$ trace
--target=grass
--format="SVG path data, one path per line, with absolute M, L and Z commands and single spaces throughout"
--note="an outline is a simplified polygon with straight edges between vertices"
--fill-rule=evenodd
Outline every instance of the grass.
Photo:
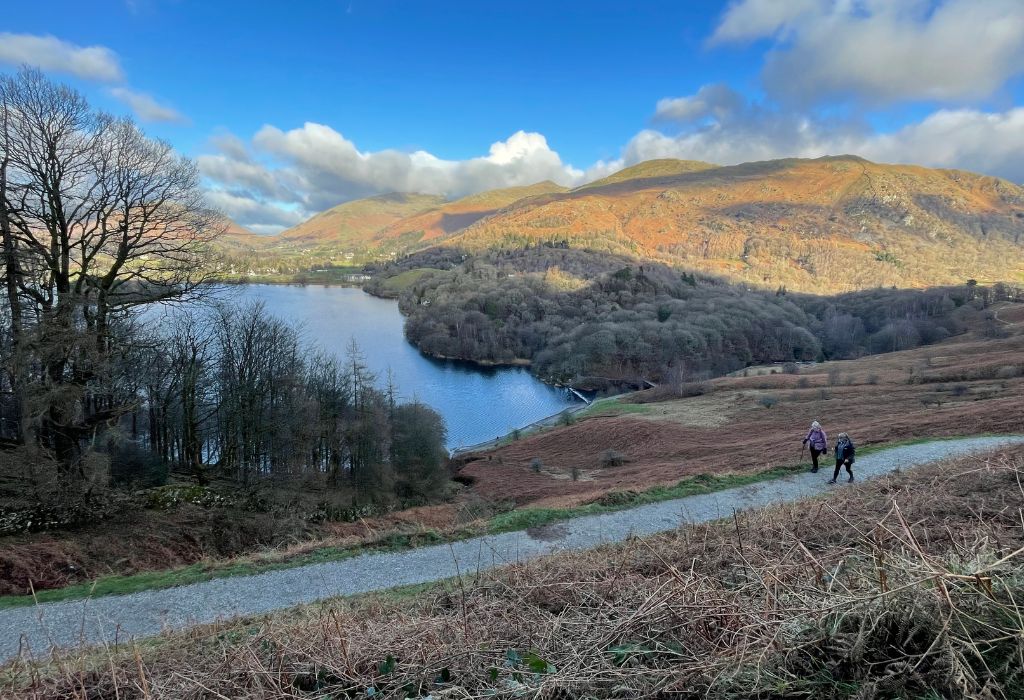
M 743 512 L 734 517 L 583 552 L 563 552 L 507 567 L 384 593 L 338 599 L 176 633 L 142 643 L 72 651 L 62 658 L 20 663 L 0 672 L 0 692 L 10 697 L 235 697 L 583 697 L 677 695 L 684 697 L 843 697 L 858 693 L 875 697 L 1017 697 L 1023 658 L 1018 642 L 1024 632 L 1019 613 L 1024 535 L 1015 516 L 1024 496 L 1017 479 L 1024 462 L 1014 452 L 949 460 L 804 501 Z
M 524 508 L 494 515 L 480 528 L 465 528 L 444 533 L 428 530 L 406 533 L 392 533 L 373 543 L 348 547 L 323 547 L 289 558 L 270 561 L 257 558 L 242 561 L 202 562 L 170 570 L 102 577 L 91 582 L 37 592 L 33 595 L 15 596 L 0 596 L 0 610 L 29 605 L 112 595 L 120 595 L 192 584 L 215 579 L 250 575 L 320 563 L 338 561 L 369 552 L 391 552 L 457 541 L 481 535 L 510 532 L 596 514 L 615 512 L 643 505 L 721 491 L 785 477 L 806 470 L 807 464 L 782 466 L 747 474 L 704 474 L 684 479 L 671 486 L 659 486 L 641 491 L 615 491 L 605 494 L 599 501 L 571 508 Z M 891 443 L 867 446 L 858 450 L 859 456 L 893 448 L 925 443 L 962 439 L 957 437 L 928 438 L 922 437 Z M 989 437 L 994 435 L 986 434 L 971 437 Z
M 167 570 L 101 577 L 91 582 L 73 585 L 61 588 L 38 591 L 32 595 L 16 596 L 0 596 L 0 610 L 30 605 L 113 595 L 120 595 L 192 584 L 220 578 L 253 575 L 269 571 L 293 568 L 313 564 L 338 561 L 369 552 L 388 552 L 441 543 L 452 539 L 431 529 L 412 533 L 393 533 L 373 544 L 348 547 L 323 547 L 286 559 L 273 560 L 249 559 L 242 561 L 200 562 L 184 567 Z
M 251 276 L 247 275 L 223 275 L 220 281 L 232 284 L 277 284 L 296 285 L 361 286 L 365 282 L 349 280 L 349 275 L 359 275 L 364 274 L 361 267 L 335 267 L 290 273 L 270 273 Z
M 418 281 L 425 275 L 436 270 L 425 268 L 415 268 L 403 272 L 388 278 L 383 283 L 383 287 L 387 292 L 396 296 L 410 287 Z

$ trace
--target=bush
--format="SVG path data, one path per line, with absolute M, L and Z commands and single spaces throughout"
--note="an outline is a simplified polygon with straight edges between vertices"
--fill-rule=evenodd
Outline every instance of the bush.
M 802 389 L 810 387 L 810 380 L 806 377 L 801 377 L 797 382 L 797 387 Z
M 133 486 L 143 488 L 161 486 L 166 483 L 169 475 L 169 466 L 157 455 L 135 441 L 113 442 L 108 448 L 109 464 L 109 481 L 112 486 Z
M 574 413 L 567 409 L 560 414 L 559 421 L 564 426 L 572 425 L 576 419 Z
M 782 367 L 782 373 L 794 375 L 799 373 L 799 366 L 794 362 L 785 362 Z
M 769 395 L 768 396 L 764 396 L 759 400 L 759 404 L 764 407 L 769 409 L 775 406 L 779 401 L 778 397 Z
M 1021 366 L 1013 365 L 1005 365 L 998 368 L 996 372 L 996 378 L 1005 379 L 1014 378 L 1020 376 L 1023 368 Z
M 579 469 L 574 465 L 571 469 L 571 477 L 573 482 L 578 481 L 581 474 Z
M 620 466 L 624 464 L 628 461 L 625 455 L 617 451 L 609 449 L 602 453 L 600 459 L 602 466 L 607 467 L 611 467 Z
M 533 458 L 530 463 L 530 467 L 533 472 L 538 473 L 543 469 L 543 461 L 539 458 Z

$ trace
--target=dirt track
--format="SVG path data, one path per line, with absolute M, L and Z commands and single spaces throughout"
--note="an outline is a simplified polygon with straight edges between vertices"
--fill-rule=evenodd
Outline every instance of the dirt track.
M 550 527 L 465 540 L 448 545 L 432 546 L 395 553 L 367 554 L 356 558 L 121 596 L 57 603 L 0 611 L 0 660 L 8 660 L 20 654 L 45 655 L 51 647 L 107 643 L 154 635 L 166 629 L 179 629 L 232 617 L 265 613 L 339 595 L 348 595 L 437 580 L 564 550 L 579 550 L 677 528 L 680 524 L 706 522 L 728 516 L 736 509 L 752 508 L 809 497 L 843 485 L 829 486 L 823 473 L 795 475 L 787 478 L 600 515 L 583 517 Z M 916 444 L 884 450 L 858 459 L 855 472 L 863 479 L 899 469 L 1010 443 L 1024 443 L 1024 436 L 999 438 L 972 438 Z

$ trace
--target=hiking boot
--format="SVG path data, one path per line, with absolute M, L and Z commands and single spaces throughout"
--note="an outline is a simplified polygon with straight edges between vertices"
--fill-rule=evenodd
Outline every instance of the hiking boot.
M 837 484 L 836 479 L 831 479 L 826 483 L 831 484 Z
M 811 471 L 811 473 L 817 473 L 819 471 L 818 468 L 812 468 Z
M 854 476 L 851 474 L 849 477 L 848 482 L 853 482 L 854 480 Z

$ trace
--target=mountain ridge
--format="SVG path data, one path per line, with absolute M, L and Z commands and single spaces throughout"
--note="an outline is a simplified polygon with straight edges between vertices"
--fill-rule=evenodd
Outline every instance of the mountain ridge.
M 276 253 L 304 247 L 303 258 L 362 255 L 356 262 L 390 259 L 437 246 L 475 251 L 555 243 L 658 261 L 747 283 L 805 291 L 840 291 L 877 286 L 914 287 L 962 282 L 969 277 L 985 281 L 1019 281 L 1024 279 L 1024 188 L 1006 180 L 967 171 L 874 163 L 853 154 L 812 158 L 789 158 L 722 166 L 696 161 L 658 159 L 637 164 L 572 190 L 547 180 L 533 185 L 489 190 L 451 201 L 430 195 L 390 194 L 348 202 L 321 213 L 269 240 L 264 249 Z

